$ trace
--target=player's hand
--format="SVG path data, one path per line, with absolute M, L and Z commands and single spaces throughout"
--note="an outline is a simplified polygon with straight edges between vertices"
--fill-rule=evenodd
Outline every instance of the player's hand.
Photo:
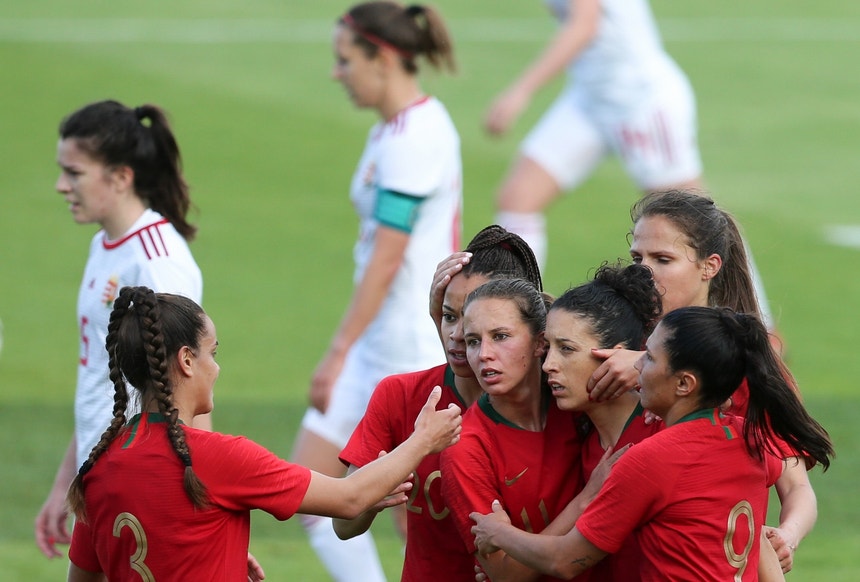
M 415 422 L 415 433 L 420 435 L 427 440 L 429 447 L 428 453 L 437 453 L 459 441 L 462 424 L 461 410 L 456 404 L 450 403 L 447 408 L 436 410 L 437 405 L 441 398 L 442 390 L 441 386 L 435 386 L 431 392 L 427 400 Z
M 309 404 L 324 414 L 328 406 L 334 385 L 342 370 L 345 359 L 345 354 L 341 354 L 335 351 L 329 350 L 318 365 L 312 377 L 309 395 Z
M 581 493 L 589 502 L 594 499 L 608 476 L 612 467 L 622 455 L 632 447 L 632 443 L 629 443 L 616 450 L 612 447 L 608 447 L 595 468 Z
M 594 357 L 604 360 L 593 373 L 588 381 L 587 388 L 590 400 L 598 402 L 615 398 L 627 391 L 634 389 L 638 386 L 638 371 L 633 367 L 642 353 L 623 349 L 594 349 L 590 351 Z
M 474 566 L 475 578 L 475 582 L 489 582 L 489 578 L 478 563 Z
M 63 553 L 57 548 L 56 544 L 68 544 L 72 541 L 68 531 L 67 523 L 69 514 L 66 505 L 64 491 L 52 491 L 39 512 L 35 521 L 35 535 L 36 543 L 41 552 L 48 558 L 63 557 Z
M 476 524 L 471 528 L 471 532 L 475 537 L 475 546 L 479 553 L 483 555 L 489 555 L 501 549 L 493 543 L 495 536 L 503 527 L 512 525 L 510 519 L 498 500 L 494 500 L 492 504 L 492 509 L 491 513 L 485 515 L 478 512 L 472 512 L 469 516 Z
M 776 553 L 780 563 L 783 573 L 788 573 L 793 568 L 793 557 L 798 544 L 797 540 L 789 539 L 788 533 L 777 527 L 763 526 L 763 532 Z
M 492 135 L 501 135 L 508 131 L 513 124 L 527 107 L 531 99 L 531 94 L 515 85 L 502 93 L 494 100 L 485 116 L 484 123 L 485 130 Z
M 463 252 L 455 252 L 439 263 L 434 274 L 429 299 L 429 311 L 431 316 L 437 327 L 440 325 L 443 313 L 443 308 L 444 294 L 448 284 L 455 275 L 461 271 L 464 265 L 468 263 L 473 253 Z
M 265 573 L 258 561 L 249 551 L 247 555 L 248 578 L 248 582 L 259 582 L 265 579 Z
M 662 421 L 662 418 L 656 414 L 646 409 L 643 415 L 645 425 L 649 425 L 658 422 Z
M 408 501 L 408 493 L 413 487 L 412 479 L 414 474 L 410 474 L 406 481 L 400 484 L 385 497 L 368 510 L 373 512 L 378 513 L 388 508 L 404 504 Z M 380 451 L 378 458 L 384 457 L 388 451 Z

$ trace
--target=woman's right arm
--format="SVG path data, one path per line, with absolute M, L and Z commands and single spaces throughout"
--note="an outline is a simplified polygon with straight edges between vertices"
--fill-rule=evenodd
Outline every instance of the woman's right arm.
M 411 481 L 404 481 L 380 501 L 354 519 L 333 518 L 333 527 L 336 534 L 341 540 L 347 540 L 362 534 L 369 530 L 377 514 L 387 508 L 403 504 L 408 501 L 408 493 L 413 485 Z M 349 465 L 348 476 L 359 469 L 355 465 Z M 387 453 L 381 452 L 380 458 Z
M 436 412 L 435 408 L 441 397 L 441 389 L 438 385 L 431 393 L 415 423 L 415 430 L 407 440 L 389 453 L 343 478 L 334 478 L 312 471 L 310 485 L 297 512 L 350 519 L 354 519 L 380 501 L 406 480 L 425 456 L 442 450 L 458 441 L 461 427 L 460 409 L 455 404 L 449 404 L 448 408 Z
M 604 360 L 593 373 L 586 384 L 590 400 L 601 402 L 616 397 L 627 391 L 635 389 L 638 385 L 638 373 L 633 366 L 641 356 L 643 352 L 634 351 L 623 349 L 592 349 L 592 355 Z
M 583 50 L 592 40 L 596 34 L 600 15 L 600 0 L 569 0 L 568 17 L 562 24 L 544 51 L 492 104 L 485 118 L 485 128 L 490 133 L 496 135 L 506 132 L 528 105 L 533 95 L 541 88 L 563 71 Z
M 68 582 L 106 582 L 107 579 L 103 572 L 90 572 L 80 568 L 73 563 L 70 563 L 69 570 L 67 578 Z

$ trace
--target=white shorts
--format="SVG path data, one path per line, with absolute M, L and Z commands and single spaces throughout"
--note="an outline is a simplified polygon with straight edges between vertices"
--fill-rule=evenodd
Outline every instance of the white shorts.
M 687 83 L 680 85 L 670 84 L 643 103 L 637 103 L 632 108 L 609 110 L 593 113 L 572 87 L 566 88 L 523 141 L 520 152 L 543 167 L 556 181 L 562 190 L 570 190 L 583 182 L 609 153 L 617 155 L 634 182 L 643 191 L 664 188 L 699 178 L 703 169 L 697 143 L 695 100 Z
M 371 365 L 360 355 L 360 351 L 354 347 L 348 353 L 344 366 L 333 388 L 328 407 L 324 414 L 313 408 L 308 409 L 302 420 L 302 427 L 310 431 L 343 449 L 346 445 L 357 425 L 364 415 L 370 398 L 377 384 L 385 377 L 395 372 L 383 369 L 377 365 Z

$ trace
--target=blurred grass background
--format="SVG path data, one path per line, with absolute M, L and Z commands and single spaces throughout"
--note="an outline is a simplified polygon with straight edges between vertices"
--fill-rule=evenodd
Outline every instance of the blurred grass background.
M 245 434 L 287 458 L 305 404 L 308 380 L 349 298 L 356 222 L 346 189 L 374 114 L 355 111 L 331 78 L 331 23 L 349 4 L 341 1 L 289 2 L 236 0 L 37 2 L 7 0 L 0 5 L 0 301 L 4 340 L 0 363 L 0 556 L 4 581 L 64 579 L 67 562 L 45 560 L 33 544 L 32 525 L 72 431 L 72 407 L 77 350 L 76 295 L 93 227 L 76 226 L 54 189 L 56 128 L 62 116 L 90 101 L 114 97 L 132 106 L 151 101 L 168 109 L 182 149 L 201 233 L 191 247 L 204 273 L 204 305 L 218 326 L 222 372 L 216 391 L 215 427 L 224 432 Z M 830 472 L 812 471 L 820 512 L 817 526 L 798 551 L 790 581 L 856 581 L 860 515 L 857 492 L 860 456 L 852 427 L 860 406 L 855 384 L 860 372 L 860 248 L 828 244 L 825 234 L 830 225 L 859 225 L 860 78 L 856 63 L 860 31 L 860 5 L 843 0 L 698 3 L 654 0 L 652 4 L 669 50 L 691 78 L 697 94 L 705 178 L 715 198 L 741 220 L 764 277 L 792 367 L 811 411 L 833 435 L 838 455 Z M 541 48 L 554 26 L 538 2 L 441 0 L 436 3 L 452 29 L 461 71 L 455 78 L 424 71 L 424 87 L 445 102 L 462 136 L 465 179 L 465 241 L 493 219 L 493 197 L 519 141 L 561 85 L 546 88 L 511 134 L 495 141 L 482 134 L 479 122 L 488 103 Z M 585 279 L 601 261 L 627 256 L 628 211 L 637 194 L 617 163 L 609 160 L 584 186 L 552 208 L 546 288 L 555 294 Z M 254 516 L 251 547 L 272 580 L 325 580 L 296 519 L 283 524 L 262 513 Z M 399 578 L 400 548 L 387 519 L 379 519 L 375 531 L 390 579 Z

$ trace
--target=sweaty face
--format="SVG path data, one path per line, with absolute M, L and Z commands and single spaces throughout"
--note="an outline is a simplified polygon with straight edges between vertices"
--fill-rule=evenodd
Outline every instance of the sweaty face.
M 446 352 L 447 360 L 455 375 L 465 378 L 473 378 L 474 374 L 466 357 L 466 347 L 463 330 L 463 307 L 466 297 L 475 289 L 490 279 L 482 275 L 473 275 L 457 274 L 451 280 L 446 288 L 443 303 L 442 320 L 440 326 L 440 331 Z
M 655 283 L 662 296 L 664 314 L 678 308 L 690 306 L 708 306 L 709 277 L 706 271 L 706 263 L 697 259 L 696 251 L 689 244 L 687 237 L 667 217 L 657 215 L 640 218 L 634 228 L 630 252 L 633 262 L 642 264 L 650 268 L 654 276 Z
M 645 352 L 634 366 L 639 372 L 640 395 L 642 406 L 665 419 L 668 412 L 677 399 L 675 392 L 675 388 L 677 384 L 677 375 L 670 370 L 668 359 L 664 344 L 666 338 L 664 326 L 660 323 L 647 340 Z
M 55 186 L 56 190 L 63 196 L 75 221 L 80 224 L 98 223 L 103 226 L 109 222 L 117 207 L 118 197 L 112 178 L 112 171 L 103 163 L 94 159 L 90 155 L 80 148 L 76 139 L 60 139 L 57 148 L 57 162 L 61 170 Z
M 464 314 L 464 329 L 468 361 L 483 390 L 491 395 L 528 394 L 535 386 L 530 385 L 532 373 L 540 364 L 538 358 L 543 354 L 543 341 L 540 334 L 536 336 L 522 319 L 515 303 L 511 300 L 495 298 L 482 298 L 472 301 L 466 308 Z
M 378 55 L 373 58 L 369 58 L 363 49 L 354 43 L 354 32 L 346 26 L 341 24 L 335 28 L 333 46 L 334 50 L 335 62 L 332 72 L 332 77 L 341 83 L 353 103 L 359 108 L 375 108 L 381 104 L 385 88 L 385 77 L 383 73 L 381 61 Z
M 600 347 L 598 339 L 594 334 L 590 323 L 581 316 L 560 308 L 550 310 L 547 316 L 547 325 L 545 334 L 548 350 L 542 369 L 547 375 L 549 385 L 560 409 L 584 411 L 594 404 L 589 400 L 586 386 L 589 378 L 602 362 L 591 354 L 591 349 Z

